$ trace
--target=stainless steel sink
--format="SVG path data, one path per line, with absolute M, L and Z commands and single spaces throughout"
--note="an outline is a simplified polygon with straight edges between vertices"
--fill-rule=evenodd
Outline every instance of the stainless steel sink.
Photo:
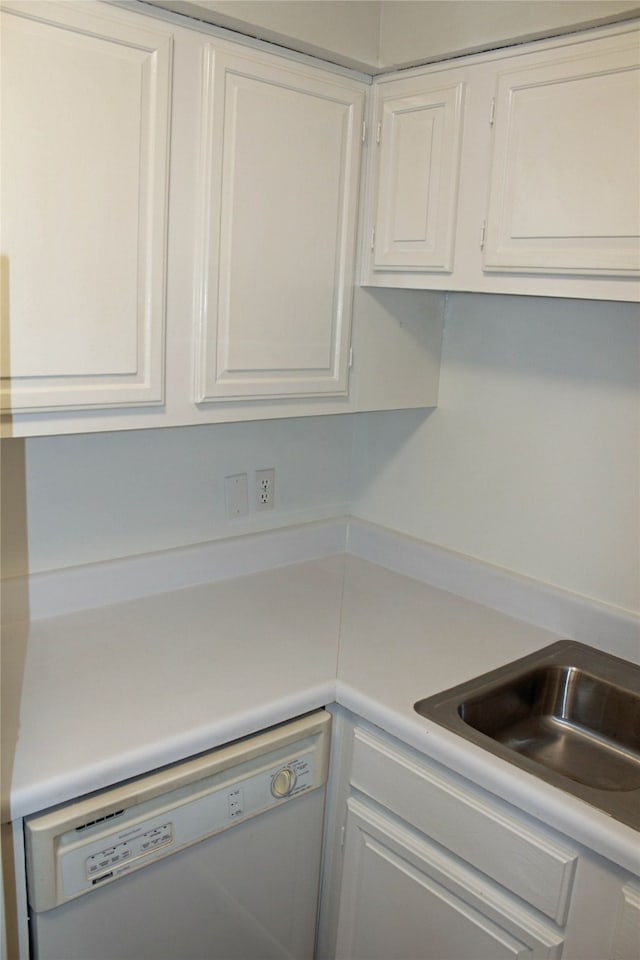
M 560 641 L 535 653 L 415 704 L 416 711 L 519 767 L 592 804 L 635 829 L 640 829 L 640 666 L 572 641 Z

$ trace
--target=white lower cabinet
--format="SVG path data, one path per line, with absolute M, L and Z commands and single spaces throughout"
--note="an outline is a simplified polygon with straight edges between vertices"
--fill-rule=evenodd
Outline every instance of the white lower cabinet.
M 444 768 L 338 709 L 333 732 L 338 741 L 334 757 L 334 796 L 328 812 L 328 836 L 318 950 L 320 960 L 499 960 L 503 958 L 562 958 L 566 960 L 636 960 L 640 954 L 640 886 L 638 878 Z
M 555 958 L 561 956 L 562 936 L 477 872 L 422 835 L 369 805 L 350 797 L 348 802 L 343 881 L 344 890 L 337 936 L 336 957 L 340 960 L 415 960 L 419 958 L 426 960 L 497 960 L 534 957 Z
M 613 960 L 623 960 L 640 956 L 640 881 L 632 881 L 625 884 L 621 891 L 620 905 L 614 940 Z

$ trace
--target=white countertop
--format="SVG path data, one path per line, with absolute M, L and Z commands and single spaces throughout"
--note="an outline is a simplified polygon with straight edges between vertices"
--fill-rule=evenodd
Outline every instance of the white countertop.
M 353 712 L 473 782 L 634 873 L 640 872 L 640 841 L 636 832 L 586 803 L 563 792 L 417 714 L 413 708 L 415 701 L 449 688 L 559 640 L 559 635 L 360 559 L 348 557 L 346 565 L 336 700 Z
M 15 756 L 3 756 L 3 773 L 11 768 L 11 815 L 13 819 L 248 734 L 334 700 L 344 556 L 313 561 L 219 582 L 15 626 L 4 632 L 3 688 L 9 688 L 5 665 L 11 652 L 13 710 L 20 718 Z
M 631 870 L 639 870 L 637 833 L 424 719 L 414 712 L 412 703 L 555 641 L 558 635 L 362 559 L 342 554 L 208 584 L 13 626 L 5 631 L 3 660 L 4 726 L 3 784 L 11 783 L 10 814 L 14 819 L 237 738 L 335 701 L 555 828 Z

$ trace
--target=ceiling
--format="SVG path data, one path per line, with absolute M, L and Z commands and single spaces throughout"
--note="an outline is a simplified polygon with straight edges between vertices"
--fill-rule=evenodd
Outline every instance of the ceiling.
M 404 67 L 512 44 L 541 37 L 558 35 L 587 27 L 640 16 L 639 0 L 140 0 L 156 7 L 277 44 L 373 75 Z

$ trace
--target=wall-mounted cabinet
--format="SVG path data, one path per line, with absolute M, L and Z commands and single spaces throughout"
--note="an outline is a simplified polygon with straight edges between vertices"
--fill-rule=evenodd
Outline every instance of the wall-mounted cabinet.
M 363 235 L 363 283 L 370 285 L 626 300 L 640 300 L 640 33 L 635 26 L 623 26 L 489 55 L 466 58 L 456 68 L 446 64 L 376 80 L 373 104 L 373 127 L 377 134 L 370 158 L 367 227 Z
M 265 56 L 246 57 L 217 49 L 211 42 L 205 46 L 204 94 L 202 108 L 201 201 L 199 311 L 196 342 L 195 402 L 235 399 L 347 395 L 356 225 L 365 90 L 361 84 Z
M 379 149 L 378 187 L 375 223 L 370 240 L 374 269 L 427 270 L 451 272 L 453 265 L 460 154 L 462 131 L 464 82 L 452 71 L 445 76 L 437 75 L 428 82 L 423 77 L 396 81 L 392 84 L 380 86 L 375 136 Z
M 164 20 L 100 2 L 75 3 L 5 3 L 2 12 L 2 435 L 10 437 L 432 406 L 436 404 L 443 303 L 353 289 L 367 79 L 253 42 L 240 42 L 177 18 Z M 636 25 L 624 25 L 379 78 L 373 84 L 362 233 L 364 286 L 640 300 L 640 35 Z
M 2 110 L 3 284 L 2 319 L 2 436 L 18 436 L 142 428 L 436 405 L 443 304 L 438 302 L 402 303 L 363 294 L 353 304 L 363 125 L 369 79 L 255 42 L 234 42 L 226 35 L 179 17 L 157 18 L 104 3 L 23 2 L 3 5 Z
M 634 31 L 621 36 L 528 56 L 517 62 L 508 61 L 500 67 L 496 84 L 493 158 L 483 261 L 485 270 L 624 277 L 640 275 L 640 32 Z
M 81 4 L 3 4 L 2 23 L 2 408 L 16 412 L 128 407 L 163 403 L 164 393 L 164 339 L 172 36 L 164 26 L 139 18 L 132 22 L 101 12 L 86 12 Z

